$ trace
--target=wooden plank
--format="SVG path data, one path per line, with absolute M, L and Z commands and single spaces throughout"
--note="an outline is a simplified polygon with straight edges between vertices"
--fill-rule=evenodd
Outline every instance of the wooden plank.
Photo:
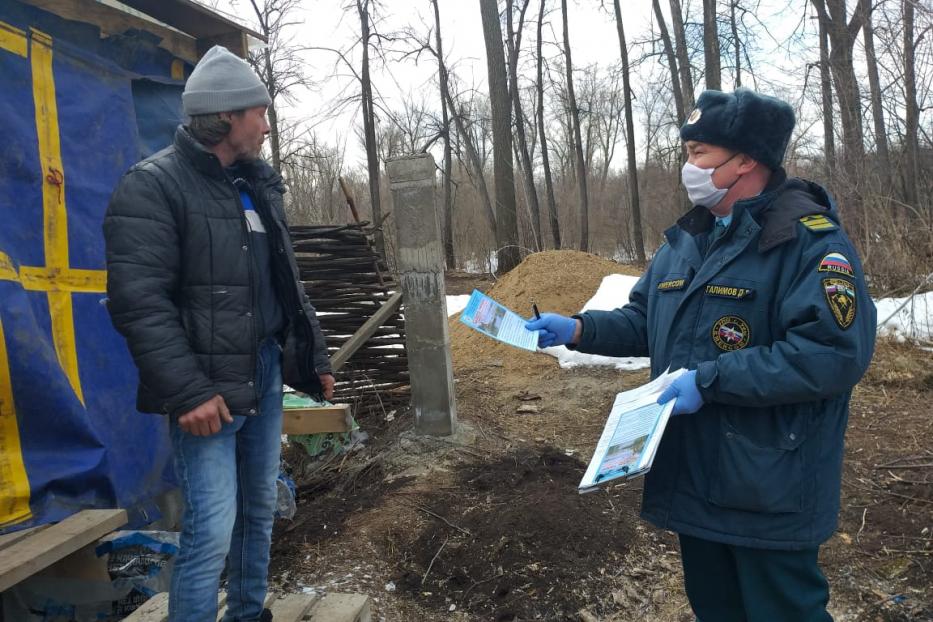
M 148 600 L 131 614 L 123 619 L 123 622 L 166 622 L 168 618 L 168 613 L 169 593 L 163 592 L 155 595 Z M 218 592 L 218 609 L 220 612 L 217 619 L 220 620 L 225 609 L 227 595 L 226 592 Z
M 247 34 L 239 30 L 231 30 L 231 31 L 208 37 L 199 38 L 197 45 L 199 54 L 203 56 L 209 49 L 216 45 L 220 45 L 226 48 L 233 53 L 244 58 L 248 55 L 249 49 Z
M 194 37 L 144 18 L 94 0 L 21 0 L 26 3 L 37 7 L 66 19 L 91 24 L 100 28 L 102 36 L 121 34 L 133 28 L 149 32 L 161 37 L 160 47 L 167 50 L 175 56 L 195 64 L 199 57 L 197 51 L 197 42 Z
M 20 540 L 27 537 L 31 536 L 39 531 L 43 530 L 50 525 L 42 525 L 35 527 L 29 528 L 14 532 L 3 534 L 0 538 L 0 551 Z
M 315 594 L 286 594 L 278 597 L 271 605 L 270 608 L 274 622 L 301 622 L 309 611 L 320 598 L 320 596 Z
M 308 619 L 312 622 L 371 622 L 371 606 L 369 597 L 361 594 L 341 594 L 331 593 L 326 595 L 313 606 Z
M 383 325 L 385 321 L 397 311 L 401 304 L 402 292 L 395 292 L 360 328 L 331 358 L 331 364 L 334 371 L 338 371 L 357 350 Z
M 313 434 L 329 432 L 348 432 L 351 428 L 351 410 L 349 404 L 339 404 L 331 406 L 325 406 L 314 408 L 285 409 L 283 413 L 283 434 Z
M 131 614 L 124 619 L 123 622 L 166 622 L 168 615 L 168 609 L 169 593 L 163 592 L 155 595 L 148 600 Z
M 126 523 L 127 515 L 125 510 L 83 510 L 48 528 L 18 541 L 5 549 L 0 564 L 0 592 L 5 590 L 77 550 Z
M 199 39 L 224 35 L 232 31 L 240 31 L 257 39 L 265 42 L 263 35 L 241 24 L 229 19 L 209 8 L 191 0 L 119 0 L 124 4 L 143 12 L 173 27 L 190 34 Z

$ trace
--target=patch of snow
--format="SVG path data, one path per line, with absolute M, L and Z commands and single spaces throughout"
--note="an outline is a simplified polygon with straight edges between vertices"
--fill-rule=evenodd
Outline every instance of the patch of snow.
M 470 296 L 471 295 L 446 295 L 447 313 L 448 317 L 452 316 L 460 312 L 465 308 Z
M 893 336 L 900 341 L 909 340 L 921 340 L 928 341 L 933 339 L 933 291 L 902 298 L 887 298 L 876 300 L 875 304 L 877 309 L 878 334 Z

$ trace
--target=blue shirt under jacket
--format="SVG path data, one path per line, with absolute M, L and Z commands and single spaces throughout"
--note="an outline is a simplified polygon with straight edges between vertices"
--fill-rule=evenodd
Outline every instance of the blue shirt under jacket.
M 841 226 L 832 198 L 817 184 L 785 176 L 781 169 L 761 195 L 735 203 L 731 224 L 721 238 L 709 239 L 714 217 L 703 207 L 691 210 L 666 232 L 666 240 L 633 290 L 628 304 L 612 311 L 590 311 L 577 316 L 584 322 L 579 351 L 612 356 L 650 356 L 652 378 L 669 368 L 694 368 L 705 405 L 695 414 L 672 417 L 644 486 L 642 516 L 660 528 L 723 543 L 770 549 L 814 548 L 830 537 L 837 524 L 844 439 L 851 390 L 868 367 L 874 349 L 876 312 L 866 288 L 860 259 Z

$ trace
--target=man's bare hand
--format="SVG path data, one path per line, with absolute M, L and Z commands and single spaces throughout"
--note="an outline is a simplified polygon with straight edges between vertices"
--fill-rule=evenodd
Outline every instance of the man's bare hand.
M 212 435 L 220 431 L 222 423 L 233 423 L 233 418 L 221 395 L 217 395 L 178 418 L 178 425 L 186 432 L 198 436 L 207 436 Z
M 319 379 L 322 386 L 322 391 L 325 399 L 332 400 L 334 395 L 335 379 L 333 375 L 334 374 L 327 373 L 323 374 L 318 374 Z

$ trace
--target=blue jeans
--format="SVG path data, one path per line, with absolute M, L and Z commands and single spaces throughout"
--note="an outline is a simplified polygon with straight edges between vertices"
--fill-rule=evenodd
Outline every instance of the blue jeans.
M 269 339 L 259 346 L 255 383 L 260 400 L 258 414 L 253 416 L 234 416 L 234 423 L 224 423 L 220 432 L 210 436 L 194 436 L 183 431 L 173 419 L 171 426 L 175 468 L 185 503 L 179 553 L 175 562 L 171 583 L 169 605 L 169 622 L 203 622 L 216 619 L 219 583 L 225 560 L 227 564 L 227 609 L 224 622 L 259 620 L 266 594 L 270 546 L 276 499 L 276 479 L 279 471 L 282 424 L 281 348 Z

